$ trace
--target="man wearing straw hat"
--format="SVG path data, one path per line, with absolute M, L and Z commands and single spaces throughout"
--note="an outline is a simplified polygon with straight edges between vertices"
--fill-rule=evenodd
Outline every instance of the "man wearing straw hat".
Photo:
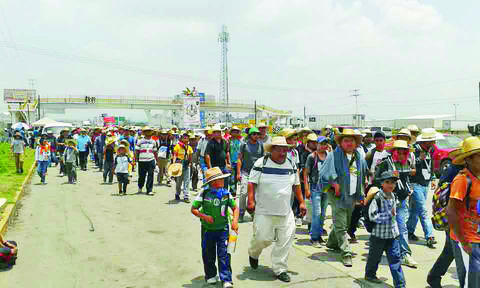
M 160 184 L 162 183 L 164 177 L 166 177 L 166 181 L 166 185 L 170 187 L 170 182 L 171 182 L 170 178 L 166 176 L 167 167 L 170 161 L 171 152 L 173 147 L 172 148 L 171 142 L 168 138 L 168 132 L 163 128 L 160 132 L 160 136 L 157 142 L 158 148 L 159 149 L 158 153 L 158 157 L 159 161 L 158 163 L 159 171 L 157 177 L 157 183 Z
M 462 152 L 455 159 L 455 163 L 463 163 L 467 166 L 454 178 L 450 188 L 450 197 L 447 209 L 447 215 L 450 228 L 450 237 L 454 242 L 453 247 L 457 270 L 461 287 L 480 287 L 480 191 L 480 182 L 478 177 L 480 177 L 480 139 L 477 137 L 468 137 L 463 141 Z M 462 269 L 464 266 L 466 270 L 465 278 Z
M 432 168 L 433 145 L 437 138 L 437 132 L 432 128 L 425 128 L 420 136 L 416 139 L 415 150 L 415 174 L 411 176 L 411 180 L 413 187 L 413 193 L 410 199 L 409 216 L 407 223 L 409 239 L 414 241 L 418 241 L 418 237 L 414 234 L 418 220 L 420 220 L 425 235 L 426 245 L 430 248 L 434 248 L 435 240 L 433 236 L 433 226 L 428 216 L 426 200 L 431 181 L 433 179 Z
M 289 251 L 292 245 L 295 233 L 295 222 L 293 212 L 291 208 L 291 196 L 294 192 L 298 200 L 302 216 L 306 215 L 306 208 L 301 191 L 299 175 L 295 164 L 287 156 L 289 146 L 283 135 L 272 138 L 271 144 L 264 144 L 265 151 L 270 153 L 256 161 L 249 176 L 248 193 L 248 210 L 251 214 L 255 211 L 255 216 L 253 224 L 253 234 L 248 252 L 250 265 L 253 269 L 258 268 L 258 258 L 263 250 L 275 242 L 272 251 L 272 269 L 277 279 L 286 282 L 290 282 L 290 277 L 287 273 L 287 263 Z
M 156 143 L 151 137 L 154 130 L 148 126 L 142 128 L 143 139 L 138 139 L 135 150 L 136 154 L 136 159 L 138 159 L 138 193 L 142 193 L 143 186 L 145 185 L 146 189 L 146 195 L 153 195 L 152 192 L 153 187 L 154 171 L 157 162 L 158 164 L 157 147 Z
M 88 152 L 88 148 L 91 142 L 90 138 L 87 134 L 87 132 L 85 129 L 81 128 L 80 130 L 80 134 L 76 140 L 77 140 L 77 148 L 79 152 L 80 168 L 81 170 L 85 171 L 87 170 Z
M 185 132 L 181 137 L 179 142 L 175 146 L 173 150 L 173 163 L 181 163 L 182 167 L 182 171 L 181 175 L 175 178 L 176 184 L 176 191 L 175 198 L 177 201 L 180 200 L 180 193 L 183 187 L 184 203 L 190 203 L 189 197 L 190 173 L 190 168 L 192 160 L 193 149 L 189 145 L 189 135 Z
M 267 133 L 268 127 L 269 126 L 265 123 L 263 122 L 258 125 L 258 129 L 260 133 L 259 139 L 257 139 L 263 143 L 263 144 L 267 144 L 271 143 L 271 137 L 269 137 Z
M 240 149 L 243 143 L 241 139 L 240 130 L 237 126 L 233 126 L 230 131 L 229 148 L 230 157 L 230 161 L 232 166 L 232 175 L 229 181 L 230 185 L 229 189 L 233 196 L 236 196 L 237 186 L 237 176 L 238 156 L 240 153 Z
M 343 259 L 344 266 L 348 267 L 352 267 L 352 251 L 348 239 L 347 231 L 350 223 L 353 210 L 356 203 L 363 199 L 363 193 L 367 170 L 365 161 L 358 152 L 356 143 L 360 143 L 360 137 L 351 129 L 343 129 L 342 133 L 336 137 L 338 145 L 334 152 L 329 153 L 324 163 L 319 171 L 320 181 L 329 183 L 331 188 L 327 187 L 329 203 L 332 210 L 333 228 L 328 238 L 327 247 L 331 249 L 340 249 Z
M 231 170 L 230 156 L 228 144 L 226 140 L 222 138 L 221 132 L 221 128 L 219 125 L 215 125 L 212 129 L 213 133 L 213 138 L 208 142 L 205 154 L 205 161 L 208 168 L 219 167 L 225 173 Z M 227 178 L 224 180 L 225 188 L 228 188 L 229 184 L 229 179 Z

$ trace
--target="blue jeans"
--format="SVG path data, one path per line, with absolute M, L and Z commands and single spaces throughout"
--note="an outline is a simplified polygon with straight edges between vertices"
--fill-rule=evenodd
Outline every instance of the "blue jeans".
M 38 161 L 37 172 L 38 174 L 41 178 L 41 182 L 44 183 L 45 183 L 45 174 L 47 170 L 48 164 L 49 166 L 49 161 Z
M 407 254 L 412 254 L 412 252 L 409 246 L 408 240 L 408 236 L 407 223 L 408 214 L 407 199 L 400 201 L 399 206 L 397 206 L 397 212 L 396 217 L 397 223 L 399 230 L 400 236 L 399 234 L 400 256 L 403 257 Z
M 312 209 L 311 232 L 311 241 L 318 241 L 323 233 L 323 227 L 326 211 L 328 205 L 327 194 L 321 190 L 318 184 L 310 186 L 311 194 L 311 200 L 310 198 Z
M 429 185 L 425 186 L 419 184 L 413 183 L 413 187 L 414 191 L 411 197 L 411 204 L 409 210 L 409 217 L 407 223 L 408 233 L 414 233 L 416 228 L 417 223 L 419 217 L 425 236 L 425 240 L 433 236 L 433 227 L 430 219 L 428 216 L 426 202 Z
M 376 273 L 384 251 L 385 251 L 389 263 L 389 267 L 393 278 L 394 287 L 398 288 L 402 287 L 406 287 L 406 283 L 402 268 L 401 269 L 400 247 L 398 239 L 382 239 L 375 236 L 371 235 L 369 241 L 369 251 L 366 265 L 366 269 L 365 276 L 373 278 L 376 277 Z
M 461 254 L 461 250 L 463 249 L 461 244 L 451 239 L 452 243 L 453 252 L 455 259 L 457 269 L 457 273 L 459 280 L 461 288 L 475 288 L 480 287 L 480 243 L 472 243 L 472 252 L 468 259 L 468 263 L 464 262 Z M 465 286 L 465 281 L 467 277 L 468 281 L 468 286 Z M 468 275 L 466 272 L 466 268 L 468 265 Z
M 202 225 L 201 233 L 202 257 L 204 266 L 205 278 L 207 280 L 216 276 L 217 274 L 217 270 L 215 264 L 217 255 L 218 257 L 218 270 L 221 281 L 226 282 L 232 282 L 232 275 L 230 254 L 227 253 L 227 245 L 229 233 L 228 229 L 221 231 L 206 231 Z

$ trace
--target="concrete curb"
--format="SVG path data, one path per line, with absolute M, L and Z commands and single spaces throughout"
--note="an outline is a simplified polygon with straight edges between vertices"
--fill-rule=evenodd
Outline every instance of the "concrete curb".
M 3 211 L 0 220 L 0 234 L 3 234 L 2 235 L 7 231 L 9 222 L 11 218 L 11 217 L 16 211 L 18 201 L 20 200 L 24 193 L 26 185 L 27 185 L 31 178 L 35 169 L 35 162 L 34 162 L 31 167 L 22 184 L 16 194 L 14 198 L 14 203 L 7 204 L 6 208 Z

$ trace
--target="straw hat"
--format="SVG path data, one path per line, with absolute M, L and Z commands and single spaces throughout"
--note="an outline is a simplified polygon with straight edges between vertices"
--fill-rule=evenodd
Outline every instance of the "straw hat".
M 204 186 L 211 182 L 215 180 L 222 179 L 230 176 L 231 174 L 229 173 L 223 174 L 220 168 L 218 167 L 214 167 L 209 169 L 205 172 L 205 174 L 206 182 L 202 185 Z
M 233 131 L 234 130 L 241 131 L 241 129 L 236 126 L 234 126 L 229 130 Z
M 419 127 L 418 129 L 417 125 L 413 124 L 409 125 L 408 124 L 407 128 L 409 131 L 414 132 L 419 132 Z
M 395 140 L 393 144 L 392 149 L 409 149 L 408 143 L 404 140 Z
M 124 145 L 122 144 L 118 146 L 117 151 L 118 151 L 123 148 L 123 149 L 127 150 L 127 147 Z
M 77 141 L 74 139 L 67 139 L 65 142 L 65 144 L 69 145 L 71 143 L 75 146 L 77 146 Z
M 127 148 L 131 147 L 130 146 L 130 142 L 129 144 L 128 140 L 124 140 L 126 139 L 122 140 L 121 139 L 120 144 L 126 147 Z
M 364 136 L 364 137 L 369 134 L 372 134 L 373 136 L 373 132 L 368 128 L 362 130 L 361 131 Z
M 212 128 L 212 130 L 211 128 L 212 132 L 217 131 L 222 131 L 222 129 L 220 125 L 219 124 L 215 124 Z
M 355 132 L 353 129 L 345 128 L 341 134 L 336 136 L 336 142 L 340 144 L 343 139 L 343 138 L 348 137 L 353 137 L 357 143 L 360 143 L 361 141 L 361 137 L 355 133 Z
M 465 159 L 471 156 L 472 155 L 480 152 L 480 140 L 478 137 L 472 136 L 465 139 L 464 139 L 461 151 L 456 157 L 454 163 L 460 165 L 465 163 Z
M 302 128 L 301 127 L 300 132 L 314 132 L 307 126 L 306 126 Z
M 144 126 L 142 129 L 142 132 L 149 131 L 153 131 L 153 129 L 152 128 L 148 126 Z
M 168 168 L 167 173 L 169 177 L 178 177 L 182 175 L 182 164 L 180 163 L 172 163 L 174 164 L 170 164 Z
M 410 138 L 411 140 L 411 134 L 410 130 L 406 128 L 402 128 L 401 130 L 397 132 L 395 136 L 406 136 Z
M 279 136 L 282 136 L 286 138 L 290 138 L 290 137 L 298 135 L 297 134 L 297 133 L 295 129 L 287 128 L 283 128 L 279 134 Z
M 423 129 L 421 134 L 417 137 L 416 141 L 419 142 L 424 142 L 435 141 L 442 138 L 440 136 L 436 131 L 434 128 L 426 128 L 424 129 Z
M 318 140 L 318 138 L 316 134 L 315 133 L 312 133 L 308 134 L 308 135 L 306 139 L 307 139 L 307 143 L 309 141 L 312 141 L 317 142 Z
M 331 125 L 326 125 L 325 128 L 327 129 L 331 129 L 334 127 Z
M 448 156 L 452 159 L 452 163 L 458 165 L 463 165 L 465 164 L 463 160 L 459 162 L 458 163 L 456 157 L 462 153 L 462 149 L 464 141 L 460 141 L 457 145 L 457 147 L 453 150 L 449 152 Z
M 273 137 L 271 143 L 265 144 L 264 143 L 264 148 L 265 152 L 271 152 L 273 146 L 280 146 L 289 147 L 289 145 L 286 141 L 285 137 L 281 136 L 275 136 L 277 137 Z
M 261 123 L 256 127 L 260 128 L 264 128 L 269 126 L 267 125 L 265 125 L 267 124 L 263 122 Z
M 111 136 L 112 137 L 107 137 L 105 141 L 105 145 L 110 145 L 114 143 L 115 143 L 116 139 L 115 137 Z
M 65 132 L 69 132 L 69 129 L 65 127 L 66 128 L 64 128 L 60 131 L 61 133 Z

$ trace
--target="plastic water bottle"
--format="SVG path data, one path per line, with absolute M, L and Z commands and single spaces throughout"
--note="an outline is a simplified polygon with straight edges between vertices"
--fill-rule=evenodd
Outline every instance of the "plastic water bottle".
M 227 253 L 229 254 L 233 254 L 231 253 L 235 252 L 237 239 L 238 235 L 235 231 L 231 230 L 229 236 L 228 240 Z

